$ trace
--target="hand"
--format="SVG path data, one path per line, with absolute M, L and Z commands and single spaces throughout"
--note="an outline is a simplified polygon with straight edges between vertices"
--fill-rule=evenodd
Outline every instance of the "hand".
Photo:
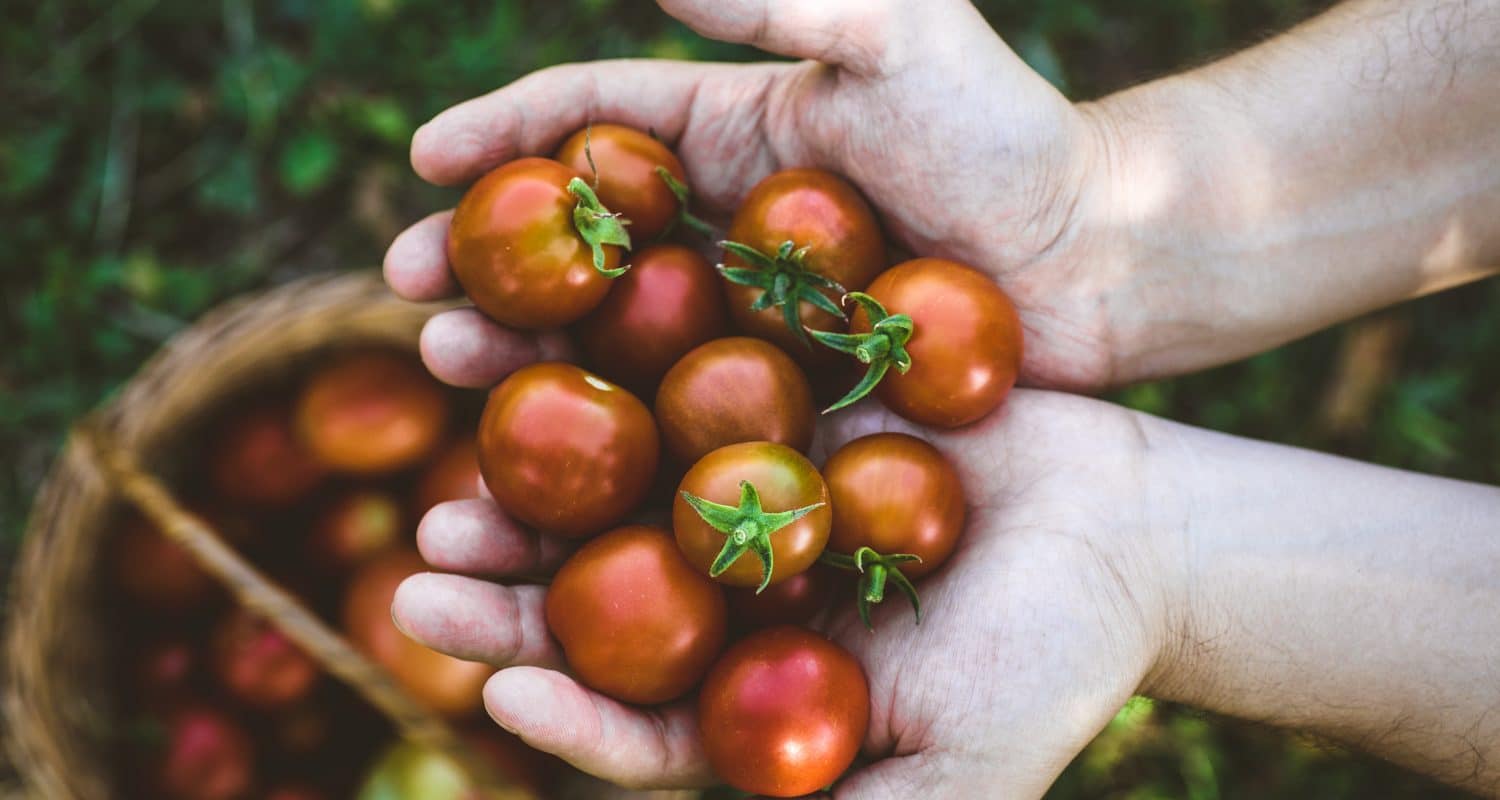
M 461 183 L 520 155 L 549 153 L 567 135 L 591 122 L 613 121 L 653 130 L 677 149 L 701 201 L 711 211 L 726 216 L 754 183 L 779 167 L 819 166 L 847 176 L 867 194 L 893 240 L 916 254 L 949 256 L 994 274 L 1020 307 L 1027 335 L 1023 382 L 1088 390 L 1114 382 L 1106 295 L 1122 278 L 1090 223 L 1100 147 L 1093 118 L 1071 104 L 1011 52 L 967 1 L 833 0 L 809 4 L 784 0 L 661 0 L 664 8 L 704 35 L 815 61 L 735 65 L 633 60 L 566 65 L 541 71 L 488 95 L 448 109 L 417 132 L 412 147 L 412 163 L 421 176 L 439 184 Z M 454 291 L 442 251 L 450 214 L 442 212 L 415 225 L 394 242 L 386 259 L 387 280 L 398 293 L 414 299 L 432 299 Z M 433 321 L 429 363 L 440 378 L 464 382 L 464 365 L 443 359 L 483 358 L 501 335 L 471 311 Z
M 1154 421 L 1094 400 L 1020 389 L 997 414 L 960 433 L 931 437 L 959 466 L 971 507 L 966 533 L 950 562 L 918 585 L 925 608 L 920 626 L 897 597 L 877 608 L 874 634 L 862 627 L 847 596 L 823 628 L 862 662 L 870 681 L 872 716 L 864 751 L 868 759 L 835 787 L 835 794 L 866 798 L 1037 796 L 1106 723 L 1152 670 L 1161 640 L 1164 602 L 1149 517 L 1156 467 L 1147 444 Z M 501 668 L 484 689 L 486 706 L 495 720 L 535 747 L 555 753 L 586 771 L 629 787 L 694 787 L 713 782 L 697 741 L 695 714 L 690 700 L 659 709 L 641 709 L 611 700 L 571 680 L 543 619 L 544 588 L 452 575 L 414 575 L 397 592 L 393 613 L 404 631 L 432 647 Z M 495 578 L 552 571 L 565 556 L 563 543 L 520 530 L 488 499 L 440 505 L 425 518 L 418 533 L 422 554 L 437 569 Z M 833 416 L 815 449 L 826 451 L 857 435 L 907 426 L 868 403 Z

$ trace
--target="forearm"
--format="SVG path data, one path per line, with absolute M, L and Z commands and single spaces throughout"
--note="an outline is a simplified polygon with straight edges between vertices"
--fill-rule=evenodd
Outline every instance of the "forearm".
M 1350 2 L 1283 36 L 1221 62 L 1114 96 L 1088 108 L 1104 132 L 1103 168 L 1110 188 L 1092 205 L 1119 246 L 1128 278 L 1109 303 L 1120 382 L 1188 371 L 1244 357 L 1367 311 L 1493 273 L 1500 267 L 1500 0 L 1373 1 Z
M 1145 688 L 1154 695 L 1245 718 L 1322 733 L 1471 790 L 1500 795 L 1500 489 L 1395 471 L 1305 451 L 1253 442 L 1167 424 L 1185 507 L 1165 525 L 1174 594 L 1162 659 Z

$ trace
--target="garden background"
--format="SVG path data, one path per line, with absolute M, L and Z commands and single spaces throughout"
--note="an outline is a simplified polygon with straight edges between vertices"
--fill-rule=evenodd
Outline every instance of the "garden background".
M 447 105 L 493 88 L 536 68 L 565 61 L 624 56 L 749 60 L 763 55 L 698 38 L 644 0 L 327 0 L 89 0 L 6 3 L 0 15 L 0 437 L 0 565 L 12 562 L 31 497 L 72 420 L 108 396 L 159 345 L 209 307 L 235 294 L 315 271 L 371 267 L 402 226 L 456 200 L 456 191 L 425 186 L 409 170 L 406 147 L 416 126 Z M 1491 280 L 1358 321 L 1238 364 L 1183 379 L 1140 385 L 1113 395 L 1129 406 L 1206 427 L 1464 479 L 1500 482 L 1500 280 Z M 1442 789 L 1387 765 L 1314 740 L 1163 704 L 1136 700 L 1071 766 L 1052 792 L 1053 798 L 1436 797 Z M 1324 5 L 1296 0 L 980 1 L 979 6 L 1014 49 L 1072 98 L 1085 99 L 1213 58 L 1285 29 Z

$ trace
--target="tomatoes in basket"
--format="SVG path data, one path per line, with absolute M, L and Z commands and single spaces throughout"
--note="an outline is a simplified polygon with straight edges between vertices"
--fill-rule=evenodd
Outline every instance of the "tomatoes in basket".
M 549 533 L 575 538 L 596 534 L 625 518 L 644 498 L 654 478 L 659 456 L 658 430 L 647 408 L 631 393 L 569 363 L 547 362 L 527 366 L 515 372 L 491 392 L 479 426 L 480 467 L 486 484 L 499 506 L 519 521 Z
M 725 276 L 730 315 L 742 332 L 772 341 L 800 357 L 813 353 L 802 327 L 832 331 L 843 327 L 839 299 L 844 292 L 864 289 L 885 266 L 885 242 L 874 214 L 859 192 L 844 179 L 823 170 L 800 168 L 773 173 L 752 188 L 733 217 L 728 234 Z
M 728 324 L 718 277 L 706 260 L 694 250 L 677 245 L 655 245 L 633 254 L 631 270 L 614 282 L 603 303 L 575 326 L 576 337 L 589 365 L 604 376 L 635 390 L 652 389 L 674 363 L 695 347 L 721 335 Z
M 601 302 L 609 288 L 610 278 L 618 274 L 622 246 L 629 248 L 630 240 L 621 222 L 600 203 L 580 173 L 554 160 L 533 157 L 514 160 L 486 174 L 469 189 L 455 209 L 447 240 L 447 256 L 456 278 L 472 302 L 485 314 L 507 326 L 523 329 L 557 328 L 577 320 Z
M 746 441 L 770 441 L 804 452 L 812 442 L 816 413 L 811 386 L 792 358 L 765 341 L 748 337 L 733 337 L 711 341 L 692 350 L 668 371 L 657 391 L 655 410 L 665 446 L 672 455 L 688 465 L 719 447 Z
M 220 623 L 214 634 L 212 645 L 213 665 L 220 682 L 231 696 L 252 707 L 269 709 L 286 707 L 307 696 L 322 673 L 318 665 L 284 633 L 269 621 L 244 608 L 234 608 Z
M 251 739 L 240 724 L 220 711 L 210 707 L 193 705 L 180 708 L 164 720 L 163 748 L 153 766 L 158 791 L 172 800 L 233 800 L 247 796 L 254 780 L 255 756 Z
M 450 414 L 446 393 L 413 356 L 383 351 L 360 351 L 339 356 L 315 372 L 307 381 L 297 402 L 296 423 L 301 440 L 320 461 L 336 471 L 361 475 L 388 473 L 413 466 L 432 452 L 444 435 Z
M 381 556 L 359 570 L 347 586 L 343 608 L 343 626 L 351 641 L 368 656 L 388 670 L 411 694 L 437 712 L 456 717 L 476 713 L 482 707 L 481 688 L 494 670 L 485 664 L 457 659 L 430 649 L 408 637 L 398 629 L 392 619 L 391 606 L 397 587 L 410 575 L 427 570 L 427 565 L 415 550 L 401 548 Z
M 660 170 L 685 191 L 687 177 L 681 162 L 671 150 L 649 134 L 626 126 L 606 123 L 593 125 L 570 136 L 556 152 L 556 160 L 571 168 L 593 184 L 601 204 L 628 220 L 631 237 L 637 243 L 647 242 L 667 231 L 676 221 L 683 202 Z
M 312 557 L 323 566 L 339 570 L 351 568 L 399 544 L 407 531 L 404 510 L 396 498 L 389 493 L 378 489 L 361 487 L 347 489 L 334 496 L 320 511 L 314 520 L 309 542 Z
M 785 580 L 811 567 L 825 548 L 832 517 L 827 486 L 812 463 L 798 451 L 772 442 L 747 442 L 716 449 L 695 463 L 682 479 L 673 507 L 673 530 L 679 546 L 691 565 L 728 585 L 763 589 L 767 586 Z
M 733 787 L 750 793 L 775 797 L 798 797 L 832 784 L 851 764 L 866 737 L 870 711 L 869 688 L 863 669 L 850 653 L 820 635 L 799 627 L 781 626 L 754 633 L 732 646 L 711 669 L 700 692 L 698 711 L 704 751 L 714 772 Z
M 419 518 L 433 507 L 443 502 L 479 497 L 481 479 L 478 460 L 478 446 L 472 436 L 466 435 L 454 440 L 439 453 L 426 468 L 418 482 L 414 495 L 415 517 Z
M 146 519 L 132 513 L 126 516 L 111 543 L 111 562 L 117 586 L 130 598 L 156 611 L 187 614 L 200 610 L 205 601 L 213 596 L 217 587 L 215 581 L 197 562 L 192 553 L 162 532 Z
M 286 507 L 306 497 L 320 482 L 326 470 L 302 444 L 294 432 L 292 408 L 290 402 L 270 402 L 234 411 L 218 430 L 208 449 L 207 471 L 214 489 L 220 497 L 238 504 L 275 508 Z
M 956 262 L 934 258 L 920 258 L 901 263 L 880 275 L 863 295 L 852 295 L 860 307 L 852 317 L 848 336 L 814 334 L 820 341 L 847 352 L 866 351 L 859 359 L 871 365 L 862 383 L 835 407 L 846 404 L 871 387 L 888 408 L 909 420 L 932 427 L 955 428 L 976 421 L 998 407 L 1015 383 L 1022 362 L 1023 335 L 1019 317 L 1009 298 L 989 276 Z
M 548 627 L 561 645 L 571 670 L 583 683 L 607 695 L 626 702 L 647 705 L 674 700 L 695 686 L 721 651 L 726 638 L 726 608 L 722 589 L 687 563 L 669 533 L 653 526 L 627 526 L 610 531 L 588 542 L 563 564 L 548 587 L 545 604 Z

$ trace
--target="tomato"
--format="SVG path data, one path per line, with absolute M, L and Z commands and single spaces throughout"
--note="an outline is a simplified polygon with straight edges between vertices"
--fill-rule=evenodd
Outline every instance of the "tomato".
M 438 504 L 455 500 L 479 497 L 480 476 L 477 444 L 472 437 L 464 436 L 454 440 L 439 453 L 426 468 L 418 482 L 415 492 L 415 516 L 419 517 Z
M 642 501 L 652 484 L 659 457 L 658 431 L 649 411 L 633 394 L 571 364 L 547 362 L 527 366 L 515 372 L 491 392 L 479 426 L 480 468 L 487 486 L 500 507 L 516 519 L 548 533 L 575 538 L 592 535 L 620 521 Z
M 351 568 L 397 545 L 407 530 L 402 507 L 389 492 L 371 488 L 349 488 L 333 497 L 321 510 L 314 521 L 308 546 L 314 559 L 323 565 L 339 569 Z
M 442 439 L 450 415 L 445 391 L 431 378 L 416 359 L 407 355 L 381 351 L 362 351 L 339 356 L 310 376 L 297 402 L 296 428 L 303 442 L 319 460 L 334 470 L 361 475 L 388 473 L 415 465 L 430 454 Z
M 601 374 L 634 390 L 652 389 L 670 367 L 692 348 L 721 335 L 727 326 L 723 296 L 717 285 L 719 278 L 707 261 L 694 250 L 676 245 L 657 245 L 633 254 L 631 270 L 615 281 L 603 303 L 580 322 L 574 331 L 588 364 Z
M 357 800 L 513 800 L 528 795 L 507 787 L 479 787 L 463 765 L 452 756 L 438 749 L 413 742 L 404 741 L 393 745 L 380 755 L 356 794 Z
M 215 491 L 226 500 L 241 504 L 275 508 L 287 507 L 306 497 L 321 482 L 326 470 L 302 445 L 294 433 L 291 403 L 273 402 L 256 405 L 236 412 L 219 428 L 209 448 L 208 474 Z
M 229 694 L 248 705 L 262 709 L 285 707 L 307 696 L 322 672 L 316 663 L 272 623 L 243 608 L 236 608 L 217 626 L 212 643 L 214 669 L 220 681 Z
M 172 638 L 153 642 L 136 654 L 132 686 L 137 697 L 147 706 L 167 705 L 187 693 L 197 677 L 200 669 L 199 654 L 195 648 L 185 640 Z
M 730 315 L 744 333 L 769 340 L 802 358 L 812 352 L 800 326 L 821 330 L 842 330 L 841 318 L 815 306 L 808 298 L 819 292 L 836 309 L 841 293 L 804 276 L 809 272 L 852 292 L 865 288 L 885 266 L 885 243 L 873 211 L 853 186 L 837 176 L 821 170 L 803 168 L 778 171 L 751 188 L 732 220 L 727 239 L 759 252 L 770 262 L 750 263 L 732 251 L 726 255 L 725 266 L 759 271 L 749 285 L 732 280 L 726 286 Z M 786 301 L 754 312 L 751 307 L 774 285 L 778 272 L 789 287 Z M 779 256 L 785 242 L 792 242 L 793 250 L 785 259 Z M 799 260 L 794 251 L 807 248 Z
M 696 685 L 725 644 L 727 623 L 722 589 L 687 563 L 668 532 L 652 526 L 625 526 L 592 539 L 569 558 L 555 575 L 545 597 L 547 626 L 562 647 L 573 674 L 586 685 L 622 701 L 645 705 L 656 704 L 677 698 Z
M 722 446 L 749 441 L 769 441 L 804 451 L 811 445 L 816 417 L 811 386 L 795 362 L 782 351 L 757 338 L 736 337 L 713 340 L 694 349 L 673 366 L 662 380 L 656 396 L 655 411 L 667 451 L 687 465 Z
M 850 653 L 819 635 L 798 627 L 781 626 L 754 633 L 732 646 L 712 668 L 701 689 L 698 710 L 704 750 L 715 773 L 732 786 L 743 791 L 775 797 L 795 797 L 814 792 L 833 783 L 850 766 L 865 739 L 870 711 L 868 683 L 862 668 Z
M 602 204 L 627 219 L 632 240 L 645 243 L 664 233 L 675 222 L 682 203 L 657 170 L 664 169 L 681 185 L 687 185 L 686 173 L 680 161 L 670 149 L 648 134 L 625 126 L 613 124 L 596 124 L 572 134 L 555 154 L 555 159 L 594 183 L 597 169 L 596 191 Z
M 488 761 L 501 777 L 529 790 L 537 797 L 547 797 L 553 777 L 567 769 L 565 762 L 550 754 L 530 747 L 517 736 L 502 729 L 487 719 L 465 727 L 459 732 L 464 741 Z
M 148 520 L 131 513 L 124 520 L 112 543 L 111 561 L 117 586 L 127 595 L 141 604 L 157 611 L 180 613 L 189 613 L 197 610 L 215 593 L 216 583 L 186 548 L 156 529 Z
M 673 527 L 677 543 L 691 564 L 727 585 L 759 588 L 783 581 L 811 567 L 824 549 L 832 519 L 827 486 L 812 463 L 796 450 L 771 442 L 750 442 L 726 446 L 709 453 L 692 466 L 682 480 L 673 507 Z M 749 549 L 758 558 L 740 558 Z
M 498 167 L 476 182 L 457 205 L 450 226 L 446 252 L 455 276 L 472 302 L 484 313 L 506 326 L 523 329 L 557 328 L 577 320 L 602 302 L 621 257 L 620 245 L 628 247 L 630 241 L 608 232 L 579 231 L 574 209 L 582 202 L 596 213 L 600 228 L 613 225 L 623 237 L 624 230 L 592 196 L 580 172 L 546 158 L 522 158 Z M 576 196 L 569 187 L 579 187 L 586 197 Z
M 806 623 L 826 606 L 837 577 L 828 567 L 816 563 L 807 570 L 770 586 L 759 594 L 748 588 L 730 588 L 725 591 L 731 623 L 743 629 L 763 628 L 778 625 Z
M 909 371 L 888 370 L 874 392 L 890 410 L 916 423 L 949 429 L 977 421 L 999 406 L 1015 383 L 1022 359 L 1023 337 L 1019 316 L 1009 299 L 990 277 L 957 262 L 934 258 L 917 258 L 891 268 L 870 284 L 867 294 L 893 315 L 903 314 L 911 318 L 910 339 L 903 344 L 910 363 Z M 862 307 L 851 318 L 850 333 L 858 336 L 872 331 L 869 311 Z
M 238 723 L 218 710 L 204 706 L 187 706 L 176 711 L 164 720 L 164 746 L 155 765 L 158 787 L 165 796 L 179 800 L 231 800 L 247 796 L 253 780 L 255 758 L 250 738 Z
M 343 627 L 353 644 L 386 669 L 415 697 L 438 713 L 456 717 L 474 713 L 482 707 L 481 689 L 494 670 L 486 664 L 461 660 L 432 650 L 409 638 L 398 629 L 392 620 L 391 606 L 397 587 L 410 575 L 427 570 L 427 566 L 415 550 L 400 548 L 384 554 L 360 569 L 350 581 L 344 598 Z

